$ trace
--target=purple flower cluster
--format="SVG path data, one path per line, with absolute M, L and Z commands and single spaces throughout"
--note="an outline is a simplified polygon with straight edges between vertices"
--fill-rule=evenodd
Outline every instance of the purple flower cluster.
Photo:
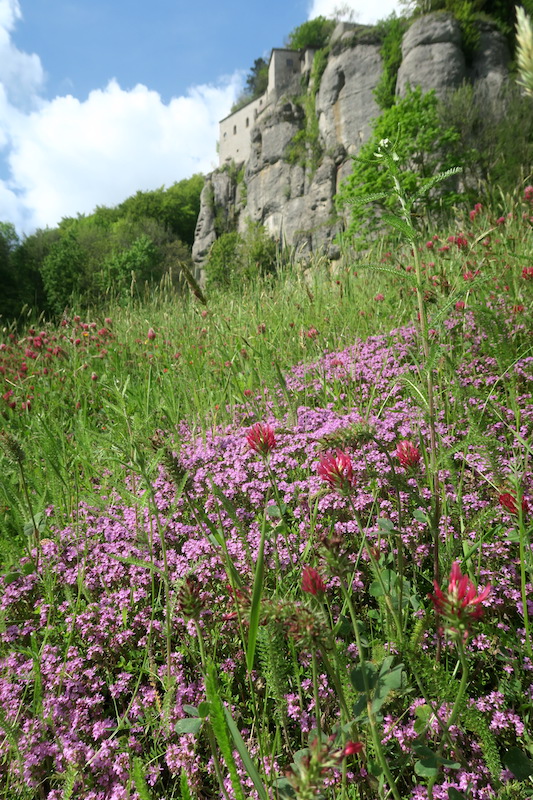
M 359 558 L 361 524 L 377 558 L 395 555 L 397 544 L 383 533 L 384 518 L 398 531 L 408 560 L 408 576 L 421 604 L 427 603 L 427 581 L 415 586 L 431 565 L 431 540 L 424 516 L 430 509 L 424 462 L 394 458 L 406 442 L 428 442 L 428 421 L 408 388 L 417 378 L 415 329 L 404 327 L 293 369 L 286 379 L 287 388 L 257 397 L 265 412 L 259 421 L 247 404 L 238 410 L 235 424 L 196 435 L 183 422 L 178 433 L 175 457 L 189 476 L 181 495 L 162 465 L 150 492 L 137 490 L 135 500 L 125 504 L 118 495 L 97 508 L 81 503 L 67 528 L 53 530 L 43 542 L 38 575 L 26 558 L 19 570 L 1 578 L 0 723 L 9 734 L 0 740 L 0 785 L 36 788 L 46 800 L 60 800 L 60 776 L 73 767 L 77 773 L 74 795 L 83 800 L 115 800 L 137 796 L 130 790 L 134 756 L 150 754 L 144 780 L 161 798 L 183 770 L 198 796 L 216 796 L 214 768 L 204 737 L 176 733 L 176 723 L 205 699 L 197 639 L 198 629 L 215 653 L 229 684 L 244 685 L 245 666 L 236 619 L 236 597 L 229 588 L 226 551 L 242 582 L 239 599 L 244 603 L 252 585 L 265 505 L 273 505 L 272 475 L 286 523 L 272 527 L 266 545 L 266 594 L 282 579 L 301 599 L 301 555 L 319 551 L 319 543 L 335 537 L 341 557 L 358 564 L 353 576 L 354 603 L 363 618 L 374 603 L 370 591 L 372 576 L 366 553 Z M 484 336 L 464 312 L 450 326 L 450 348 L 460 334 L 466 355 L 452 381 L 439 387 L 443 401 L 437 424 L 443 505 L 439 536 L 450 552 L 462 557 L 461 539 L 475 549 L 479 584 L 493 584 L 483 629 L 466 644 L 470 654 L 494 680 L 494 687 L 472 700 L 504 743 L 520 743 L 524 733 L 523 709 L 495 695 L 501 655 L 513 660 L 520 648 L 523 627 L 518 546 L 509 533 L 517 521 L 499 504 L 494 490 L 511 478 L 533 425 L 532 394 L 525 389 L 533 367 L 531 358 L 515 359 L 509 371 L 520 389 L 520 423 L 516 438 L 511 431 L 515 415 L 497 364 L 483 357 Z M 494 796 L 478 743 L 457 732 L 471 765 L 453 775 L 458 792 L 467 785 L 473 800 Z M 315 710 L 309 668 L 298 691 L 286 693 L 287 717 L 295 727 L 295 750 L 303 732 L 313 727 Z M 387 712 L 385 740 L 392 753 L 411 750 L 416 706 Z M 323 452 L 337 452 L 350 453 L 350 498 L 322 480 L 318 468 Z M 251 426 L 260 421 L 275 447 L 259 459 L 249 443 Z M 198 611 L 194 621 L 183 612 L 181 588 L 192 575 Z M 342 605 L 323 563 L 320 571 L 331 594 L 331 612 L 337 619 Z M 519 659 L 525 696 L 533 696 L 532 665 Z M 320 675 L 321 697 L 334 709 L 327 675 Z M 522 476 L 524 497 L 533 498 L 531 474 Z M 491 404 L 482 404 L 480 392 L 491 388 Z M 414 800 L 426 796 L 418 786 L 409 795 Z M 450 418 L 447 408 L 461 403 L 461 410 Z M 295 400 L 289 409 L 285 398 L 287 389 Z M 483 436 L 470 436 L 475 423 Z M 429 631 L 422 647 L 432 647 Z

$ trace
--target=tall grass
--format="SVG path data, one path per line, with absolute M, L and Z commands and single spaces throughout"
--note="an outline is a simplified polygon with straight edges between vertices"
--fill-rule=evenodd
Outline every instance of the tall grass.
M 290 263 L 274 277 L 222 293 L 207 291 L 207 304 L 174 295 L 166 284 L 141 303 L 95 310 L 81 317 L 71 309 L 58 326 L 35 321 L 4 332 L 0 363 L 5 384 L 1 440 L 0 515 L 3 567 L 0 611 L 0 797 L 113 800 L 120 798 L 389 798 L 417 800 L 502 797 L 526 800 L 533 792 L 533 722 L 532 638 L 531 307 L 533 281 L 530 196 L 501 216 L 477 207 L 447 231 L 429 231 L 426 239 L 405 245 L 383 240 L 361 258 L 352 254 L 336 265 L 317 258 L 304 268 Z M 425 321 L 422 343 L 416 309 Z

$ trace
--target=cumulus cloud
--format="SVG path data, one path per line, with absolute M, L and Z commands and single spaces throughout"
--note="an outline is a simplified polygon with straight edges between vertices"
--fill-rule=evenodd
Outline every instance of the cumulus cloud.
M 44 72 L 39 57 L 35 54 L 27 54 L 20 51 L 14 46 L 11 40 L 11 33 L 22 16 L 18 0 L 0 0 L 0 82 L 10 102 L 17 106 L 22 105 L 27 107 L 35 102 L 35 97 L 44 82 Z
M 112 79 L 105 88 L 93 90 L 84 102 L 68 94 L 49 101 L 39 96 L 44 74 L 39 58 L 22 53 L 13 46 L 9 35 L 20 18 L 19 0 L 0 0 L 0 66 L 4 61 L 3 52 L 10 57 L 9 67 L 0 68 L 0 144 L 9 174 L 0 184 L 0 220 L 9 220 L 25 233 L 38 227 L 55 226 L 62 217 L 91 212 L 97 205 L 115 205 L 138 190 L 153 189 L 214 168 L 217 164 L 216 146 L 219 120 L 225 116 L 242 87 L 242 75 L 237 73 L 220 81 L 218 85 L 203 85 L 190 88 L 185 95 L 164 103 L 159 94 L 142 85 L 126 92 Z
M 340 18 L 350 19 L 360 24 L 372 24 L 387 17 L 394 11 L 398 14 L 402 11 L 400 0 L 375 0 L 371 3 L 366 0 L 311 0 L 309 7 L 308 19 L 312 19 L 318 16 L 330 17 L 339 14 Z

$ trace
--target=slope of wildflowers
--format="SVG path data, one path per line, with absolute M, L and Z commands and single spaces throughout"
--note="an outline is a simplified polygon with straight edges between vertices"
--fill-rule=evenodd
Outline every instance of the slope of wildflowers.
M 27 554 L 7 567 L 0 581 L 0 786 L 3 797 L 96 800 L 162 798 L 437 798 L 441 800 L 533 797 L 533 591 L 531 434 L 533 426 L 529 251 L 524 244 L 529 218 L 492 247 L 474 235 L 459 242 L 431 239 L 443 249 L 428 271 L 437 313 L 432 321 L 430 363 L 426 365 L 417 325 L 408 323 L 331 350 L 319 346 L 273 381 L 246 384 L 245 366 L 237 373 L 228 415 L 203 426 L 169 408 L 137 423 L 138 405 L 132 402 L 130 448 L 121 448 L 114 467 L 94 449 L 95 470 L 82 463 L 77 493 L 57 494 L 38 517 L 30 516 Z M 119 446 L 118 398 L 84 354 L 85 389 L 56 403 L 91 407 L 82 420 L 94 426 L 91 447 L 110 425 Z M 3 440 L 7 455 L 24 471 L 22 419 L 36 412 L 34 397 L 15 396 L 21 381 L 11 381 Z M 84 347 L 83 340 L 56 344 L 35 328 L 29 349 L 51 353 L 32 377 L 35 394 L 49 379 L 44 365 Z M 73 324 L 94 338 L 95 351 L 114 349 L 111 321 L 92 332 L 79 320 Z M 157 353 L 146 360 L 157 384 L 177 377 L 168 358 Z M 17 338 L 3 347 L 8 377 L 32 356 L 16 364 Z M 432 371 L 436 407 L 433 423 L 428 409 L 425 371 Z M 20 491 L 36 504 L 35 491 L 21 479 Z M 77 384 L 66 370 L 55 377 L 72 387 Z M 436 452 L 430 453 L 431 424 L 436 428 Z M 406 256 L 400 256 L 400 271 L 409 273 Z

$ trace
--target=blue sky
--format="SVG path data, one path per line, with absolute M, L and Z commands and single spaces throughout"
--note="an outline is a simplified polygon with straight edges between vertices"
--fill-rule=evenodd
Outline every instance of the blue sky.
M 218 121 L 226 115 L 243 86 L 248 71 L 257 57 L 268 57 L 271 48 L 283 46 L 286 36 L 299 24 L 318 15 L 331 16 L 340 6 L 358 22 L 370 23 L 402 9 L 398 0 L 273 0 L 257 4 L 247 0 L 196 0 L 55 0 L 0 0 L 0 221 L 12 221 L 20 233 L 30 233 L 38 227 L 55 226 L 63 217 L 92 212 L 96 205 L 115 205 L 136 191 L 168 186 L 197 172 L 206 173 L 217 167 Z

